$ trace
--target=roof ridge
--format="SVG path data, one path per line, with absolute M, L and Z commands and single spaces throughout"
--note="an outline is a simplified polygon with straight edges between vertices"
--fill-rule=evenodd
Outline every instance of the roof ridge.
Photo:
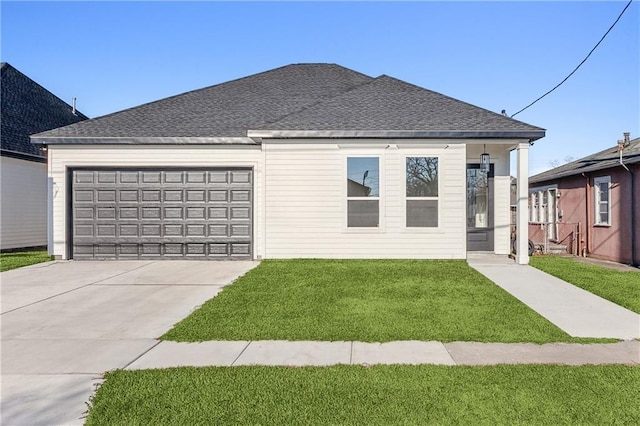
M 461 103 L 474 108 L 480 109 L 487 112 L 499 117 L 502 119 L 507 119 L 527 126 L 534 127 L 540 130 L 547 130 L 536 126 L 532 125 L 528 123 L 518 120 L 477 105 L 472 104 L 468 102 L 451 97 L 440 92 L 425 88 L 398 78 L 384 74 L 382 74 L 377 78 L 387 78 L 408 86 L 410 86 L 445 98 L 456 102 Z
M 22 77 L 39 87 L 46 92 L 50 94 L 63 103 L 67 105 L 69 109 L 73 109 L 73 106 L 68 103 L 54 93 L 50 90 L 40 84 L 19 70 L 8 63 L 3 61 L 2 66 L 3 75 L 6 70 L 11 70 L 17 73 Z M 78 116 L 85 119 L 85 120 L 90 118 L 84 114 L 76 109 L 75 111 Z
M 370 84 L 376 80 L 376 78 L 367 75 L 356 71 L 353 71 L 363 76 L 370 78 L 370 80 L 364 83 L 358 84 L 334 96 L 325 99 L 319 100 L 309 105 L 304 106 L 297 110 L 287 114 L 281 116 L 274 120 L 266 121 L 263 124 L 267 125 L 276 123 L 288 117 L 295 115 L 313 108 L 321 104 L 340 97 L 350 92 L 366 85 Z M 341 67 L 346 69 L 350 70 L 345 67 Z
M 292 64 L 287 64 L 271 69 L 240 77 L 230 80 L 224 81 L 200 88 L 190 90 L 166 97 L 130 107 L 93 118 L 88 121 L 94 123 L 99 120 L 110 117 L 114 115 L 124 113 L 133 110 L 163 102 L 190 94 L 206 91 L 216 87 L 241 81 L 247 79 L 270 73 L 287 68 L 302 65 L 329 65 L 344 69 L 357 74 L 359 74 L 371 78 L 373 78 L 362 73 L 334 63 L 296 63 Z M 74 123 L 68 126 L 81 124 L 79 123 Z

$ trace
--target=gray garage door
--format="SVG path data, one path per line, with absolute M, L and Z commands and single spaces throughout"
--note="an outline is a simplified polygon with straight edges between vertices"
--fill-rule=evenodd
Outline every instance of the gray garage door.
M 153 169 L 127 170 L 83 170 L 77 169 L 72 171 L 72 258 L 77 259 L 181 259 L 189 258 L 204 259 L 250 259 L 252 255 L 252 171 L 248 169 L 207 169 L 159 170 Z

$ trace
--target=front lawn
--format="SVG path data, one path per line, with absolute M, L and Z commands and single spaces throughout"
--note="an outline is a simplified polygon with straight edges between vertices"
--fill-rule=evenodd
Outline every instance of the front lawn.
M 266 260 L 231 285 L 165 334 L 161 339 L 181 341 L 232 340 L 306 340 L 383 342 L 396 340 L 506 342 L 524 342 L 585 341 L 571 337 L 490 281 L 462 260 L 437 261 L 429 260 L 299 260 Z
M 52 257 L 48 255 L 47 250 L 39 250 L 37 251 L 10 252 L 0 253 L 0 272 L 1 272 L 26 266 L 52 260 Z
M 640 366 L 596 366 L 507 365 L 486 367 L 400 366 L 347 366 L 294 368 L 278 367 L 186 367 L 160 370 L 116 371 L 107 373 L 106 380 L 98 390 L 85 425 L 176 425 L 221 424 L 310 425 L 334 424 L 349 425 L 502 424 L 506 425 L 523 424 L 555 425 L 560 424 L 638 424 L 640 420 Z
M 560 257 L 542 256 L 544 257 L 533 257 L 529 260 L 531 265 L 543 271 L 626 308 L 640 314 L 640 271 L 623 272 L 600 266 L 581 263 L 570 258 Z

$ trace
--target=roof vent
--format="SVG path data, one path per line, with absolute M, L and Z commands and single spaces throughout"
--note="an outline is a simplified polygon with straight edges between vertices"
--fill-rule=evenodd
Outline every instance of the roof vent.
M 72 113 L 73 115 L 77 115 L 76 112 L 76 97 L 73 97 L 72 100 Z
M 623 135 L 624 135 L 624 139 L 623 144 L 624 142 L 624 147 L 626 147 L 630 145 L 630 132 L 624 132 Z

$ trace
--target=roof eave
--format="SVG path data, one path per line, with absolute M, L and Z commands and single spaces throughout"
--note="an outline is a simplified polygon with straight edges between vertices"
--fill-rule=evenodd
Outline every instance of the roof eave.
M 297 138 L 382 138 L 414 139 L 417 138 L 436 139 L 526 139 L 530 141 L 535 141 L 545 136 L 545 130 L 513 131 L 436 131 L 394 130 L 248 130 L 246 135 L 250 138 L 280 139 Z
M 31 137 L 31 143 L 39 145 L 257 145 L 256 141 L 248 137 L 60 137 L 40 136 L 36 135 Z
M 573 169 L 546 175 L 548 172 L 543 172 L 529 178 L 529 183 L 539 183 L 577 176 L 583 174 L 591 174 L 623 166 L 618 162 L 608 162 L 605 164 L 601 164 L 583 168 L 581 169 Z M 633 165 L 640 164 L 640 157 L 634 157 L 634 158 L 623 160 L 624 165 L 628 166 Z

